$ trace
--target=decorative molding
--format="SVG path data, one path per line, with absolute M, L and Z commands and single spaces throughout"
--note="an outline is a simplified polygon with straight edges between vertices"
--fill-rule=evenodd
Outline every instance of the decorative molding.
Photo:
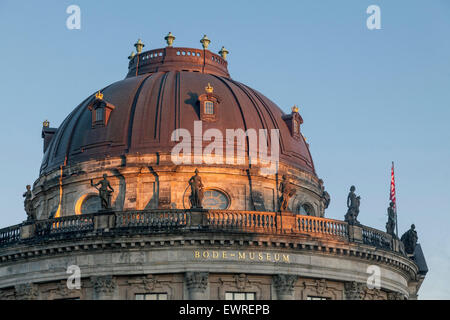
M 42 290 L 43 293 L 47 293 L 47 300 L 62 299 L 81 297 L 81 290 L 79 289 L 69 289 L 67 286 L 67 282 L 68 281 L 64 280 L 59 281 L 61 282 L 55 283 L 53 285 L 46 289 Z
M 244 290 L 250 286 L 251 285 L 247 275 L 242 273 L 243 274 L 234 275 L 234 278 L 236 282 L 236 288 L 239 290 Z
M 57 240 L 52 240 L 42 244 L 37 243 L 26 246 L 19 245 L 17 252 L 11 251 L 15 249 L 9 246 L 3 255 L 0 254 L 0 265 L 7 262 L 23 260 L 32 257 L 37 257 L 61 255 L 76 251 L 90 252 L 110 250 L 116 250 L 119 245 L 121 248 L 150 247 L 165 245 L 172 247 L 188 245 L 194 243 L 199 243 L 203 238 L 186 237 L 183 239 L 150 241 L 143 239 L 141 234 L 140 239 L 129 238 L 125 239 L 122 238 L 106 243 L 101 240 L 101 234 L 98 238 L 90 239 L 83 239 L 67 244 L 62 243 Z M 282 247 L 295 249 L 292 253 L 304 251 L 320 251 L 320 254 L 324 254 L 336 256 L 358 258 L 367 261 L 374 261 L 378 264 L 389 265 L 410 278 L 414 278 L 418 272 L 417 267 L 412 261 L 394 252 L 370 252 L 367 245 L 359 244 L 353 246 L 341 245 L 334 243 L 329 244 L 322 242 L 322 246 L 315 245 L 299 240 L 286 239 L 281 242 Z M 247 238 L 242 240 L 243 245 L 254 246 L 276 246 L 269 241 L 254 241 Z M 227 239 L 222 241 L 214 241 L 215 245 L 227 246 L 235 240 Z
M 279 296 L 285 296 L 292 295 L 294 291 L 294 287 L 298 279 L 298 275 L 289 275 L 279 274 L 273 276 L 273 283 L 276 290 Z
M 39 293 L 38 287 L 36 284 L 30 283 L 25 283 L 27 284 L 23 284 L 15 285 L 15 299 L 20 300 L 34 300 L 38 299 Z
M 344 288 L 345 298 L 348 300 L 363 300 L 366 293 L 366 284 L 360 283 L 353 281 L 352 282 L 348 282 L 344 283 Z
M 151 292 L 155 290 L 155 288 L 159 287 L 160 285 L 160 281 L 158 281 L 157 277 L 154 275 L 148 274 L 150 275 L 140 277 L 135 279 L 129 280 L 126 282 L 129 284 L 136 286 L 140 289 L 146 292 Z
M 101 276 L 91 277 L 91 282 L 92 282 L 95 293 L 99 294 L 109 295 L 113 294 L 115 289 L 117 285 L 115 279 L 110 275 L 106 276 Z
M 397 292 L 388 292 L 387 295 L 387 300 L 405 300 L 405 296 L 401 293 Z
M 206 289 L 208 285 L 208 275 L 210 275 L 206 272 L 187 272 L 185 276 L 186 283 L 188 290 L 193 291 L 197 291 L 204 292 Z

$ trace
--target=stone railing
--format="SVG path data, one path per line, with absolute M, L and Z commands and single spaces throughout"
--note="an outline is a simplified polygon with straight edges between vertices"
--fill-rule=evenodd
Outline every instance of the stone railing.
M 119 212 L 115 213 L 115 228 L 151 227 L 160 228 L 171 227 L 179 227 L 186 226 L 188 219 L 188 213 L 183 210 L 178 210 L 162 211 L 157 210 L 153 211 L 131 211 Z
M 384 249 L 398 251 L 398 241 L 382 231 L 360 225 L 356 226 L 350 225 L 343 221 L 312 216 L 296 215 L 289 212 L 270 212 L 226 210 L 187 210 L 170 209 L 166 210 L 152 210 L 116 212 L 112 211 L 70 216 L 24 223 L 6 228 L 0 230 L 0 246 L 8 246 L 15 243 L 31 241 L 36 242 L 67 237 L 72 237 L 96 236 L 100 233 L 120 234 L 138 232 L 139 234 L 173 230 L 175 229 L 187 232 L 195 230 L 250 233 L 257 233 L 300 236 L 305 235 L 320 238 L 334 239 L 341 241 L 362 243 Z
M 18 225 L 11 226 L 6 228 L 0 229 L 0 246 L 2 245 L 6 245 L 10 243 L 13 243 L 19 240 L 20 240 L 20 232 L 22 224 L 18 224 Z
M 335 236 L 346 238 L 348 237 L 348 224 L 345 222 L 337 220 L 323 218 L 307 216 L 300 215 L 296 217 L 297 223 L 298 232 L 303 233 L 315 233 L 324 235 Z
M 233 229 L 245 231 L 249 231 L 253 230 L 258 231 L 276 232 L 277 228 L 277 217 L 275 212 L 263 212 L 241 211 L 215 210 L 211 210 L 206 213 L 207 226 L 213 229 Z
M 362 229 L 362 235 L 363 243 L 370 245 L 372 245 L 376 247 L 388 249 L 392 249 L 392 237 L 389 235 L 381 231 L 369 227 L 363 226 Z
M 94 214 L 86 214 L 84 215 L 78 215 L 42 220 L 37 221 L 34 225 L 35 227 L 35 235 L 43 237 L 50 235 L 59 234 L 65 234 L 69 233 L 90 231 L 94 229 Z

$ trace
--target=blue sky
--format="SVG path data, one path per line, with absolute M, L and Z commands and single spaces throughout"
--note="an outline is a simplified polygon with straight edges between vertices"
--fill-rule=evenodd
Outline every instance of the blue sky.
M 21 222 L 25 217 L 22 195 L 26 184 L 32 184 L 38 176 L 42 152 L 41 129 L 43 120 L 48 119 L 53 126 L 58 126 L 69 112 L 92 92 L 125 77 L 129 55 L 137 38 L 141 38 L 148 49 L 163 47 L 165 35 L 170 31 L 176 36 L 175 46 L 201 47 L 199 40 L 205 33 L 212 41 L 210 49 L 217 52 L 223 44 L 229 51 L 229 70 L 232 77 L 260 91 L 287 112 L 296 103 L 304 120 L 303 133 L 308 139 L 318 175 L 323 179 L 332 199 L 325 216 L 343 220 L 349 186 L 354 184 L 361 199 L 360 222 L 384 231 L 389 193 L 390 163 L 395 160 L 399 222 L 399 232 L 403 233 L 415 222 L 430 271 L 420 291 L 420 298 L 450 298 L 449 278 L 450 262 L 450 87 L 450 2 L 445 0 L 415 1 L 350 0 L 336 1 L 146 1 L 18 1 L 0 0 L 0 103 L 3 119 L 0 128 L 1 165 L 3 182 L 0 186 L 0 198 L 3 208 L 0 220 L 1 227 Z M 66 9 L 71 3 L 81 7 L 81 30 L 67 30 L 66 25 Z M 366 8 L 373 3 L 381 7 L 381 30 L 368 30 L 366 26 Z

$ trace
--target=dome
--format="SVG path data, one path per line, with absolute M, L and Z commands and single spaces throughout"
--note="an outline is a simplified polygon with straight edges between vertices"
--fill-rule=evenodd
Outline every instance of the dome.
M 102 100 L 112 107 L 106 126 L 93 128 L 92 105 L 97 95 L 91 95 L 72 111 L 52 136 L 51 141 L 45 151 L 40 174 L 49 173 L 64 164 L 68 165 L 94 159 L 102 159 L 106 157 L 118 157 L 128 154 L 144 154 L 169 152 L 177 142 L 171 141 L 171 134 L 175 129 L 184 128 L 193 133 L 194 121 L 200 120 L 199 99 L 205 92 L 205 88 L 208 84 L 213 88 L 214 94 L 220 101 L 217 117 L 213 122 L 203 122 L 203 132 L 209 128 L 214 128 L 224 131 L 228 129 L 241 129 L 245 131 L 250 128 L 257 129 L 279 129 L 280 137 L 280 161 L 315 175 L 313 162 L 306 142 L 300 133 L 296 138 L 291 131 L 288 116 L 274 103 L 259 92 L 229 77 L 226 59 L 207 50 L 167 47 L 163 49 L 152 50 L 130 57 L 129 70 L 126 78 L 110 85 L 101 90 Z

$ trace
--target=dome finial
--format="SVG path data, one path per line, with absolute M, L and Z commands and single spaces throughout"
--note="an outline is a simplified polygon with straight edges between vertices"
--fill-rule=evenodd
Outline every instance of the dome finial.
M 205 34 L 201 40 L 200 39 L 200 43 L 202 43 L 202 45 L 205 50 L 209 48 L 208 47 L 211 41 L 208 38 L 206 34 Z
M 298 109 L 299 110 L 297 106 L 298 105 L 294 105 L 292 108 L 292 112 L 294 113 L 298 113 Z
M 141 53 L 143 48 L 146 45 L 140 40 L 142 39 L 138 39 L 138 41 L 134 44 L 135 48 L 136 46 L 137 54 L 140 54 Z
M 206 88 L 205 86 L 205 90 L 208 94 L 212 94 L 214 89 L 210 84 L 209 82 Z
M 130 55 L 128 57 L 129 60 L 133 59 L 135 55 L 135 53 L 133 50 Z
M 226 60 L 226 57 L 229 52 L 223 45 L 221 49 L 218 53 L 222 56 L 222 58 Z
M 103 99 L 103 92 L 102 94 L 99 90 L 95 95 L 95 98 L 101 100 Z
M 50 122 L 47 120 L 46 119 L 43 123 L 43 127 L 48 128 L 50 126 Z
M 167 36 L 164 39 L 166 40 L 167 44 L 168 47 L 172 47 L 173 43 L 176 38 L 170 31 Z

